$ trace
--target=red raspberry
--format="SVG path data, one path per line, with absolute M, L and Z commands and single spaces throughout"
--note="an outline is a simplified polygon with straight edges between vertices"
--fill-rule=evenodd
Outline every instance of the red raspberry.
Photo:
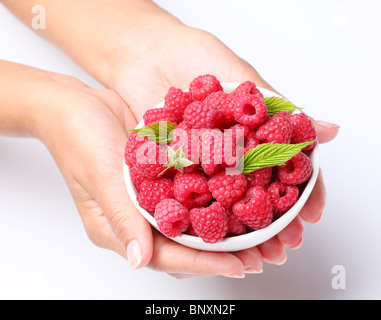
M 223 163 L 223 154 L 224 134 L 219 130 L 205 130 L 200 137 L 200 145 L 199 149 L 200 153 L 200 162 L 203 169 L 205 173 L 209 175 L 214 174 L 222 170 L 225 166 Z
M 173 189 L 173 183 L 171 179 L 165 178 L 160 178 L 155 180 L 149 179 L 144 180 L 140 187 L 140 190 L 137 198 L 139 205 L 149 213 L 153 213 L 155 210 L 155 206 L 162 200 L 168 198 L 174 198 Z
M 287 185 L 281 182 L 273 182 L 266 191 L 269 195 L 271 203 L 273 208 L 274 218 L 278 218 L 286 212 L 296 203 L 298 199 L 299 189 L 295 186 L 291 185 Z
M 194 171 L 198 169 L 199 159 L 199 134 L 198 130 L 189 129 L 186 125 L 181 125 L 185 122 L 183 122 L 177 126 L 173 132 L 173 138 L 174 142 L 170 143 L 170 147 L 175 151 L 176 151 L 181 147 L 188 160 L 192 161 L 194 164 L 187 167 L 183 168 L 183 173 L 189 173 Z
M 256 137 L 263 143 L 270 143 L 289 144 L 291 140 L 293 129 L 290 121 L 283 116 L 279 115 L 275 115 L 269 120 L 261 126 L 259 128 L 256 133 Z
M 228 221 L 227 214 L 224 208 L 217 202 L 213 202 L 209 207 L 199 208 L 195 208 L 190 211 L 190 219 L 193 227 L 197 234 L 202 238 L 204 242 L 211 243 L 215 243 L 221 241 L 225 236 L 227 232 L 228 226 Z
M 250 81 L 246 81 L 238 86 L 231 94 L 231 95 L 235 97 L 239 97 L 247 95 L 254 95 L 263 100 L 263 95 L 256 86 L 255 83 L 254 83 Z
M 190 83 L 189 91 L 193 100 L 200 101 L 204 100 L 207 96 L 213 92 L 222 91 L 223 91 L 223 89 L 219 81 L 215 76 L 207 74 L 208 75 L 203 75 L 196 78 Z
M 248 188 L 253 188 L 251 187 L 259 186 L 265 189 L 265 191 L 270 184 L 272 176 L 272 167 L 266 167 L 268 168 L 263 168 L 250 173 L 245 176 L 248 183 Z
M 304 152 L 300 152 L 292 158 L 288 161 L 287 161 L 285 165 L 278 167 L 278 177 L 280 181 L 286 184 L 296 185 L 304 182 L 308 180 L 311 176 L 313 170 L 312 165 L 310 158 L 303 153 Z
M 136 168 L 132 167 L 128 170 L 130 170 L 130 176 L 133 183 L 137 191 L 141 190 L 140 189 L 140 187 L 144 180 L 148 179 L 150 179 L 140 173 Z
M 317 134 L 314 126 L 310 118 L 306 114 L 302 113 L 298 113 L 290 116 L 290 121 L 292 125 L 293 129 L 293 134 L 291 139 L 291 143 L 294 144 L 306 142 L 315 140 L 314 143 L 304 148 L 303 150 L 309 150 L 313 149 L 316 144 Z
M 251 130 L 249 134 L 245 137 L 244 146 L 244 153 L 245 153 L 251 149 L 252 149 L 259 145 L 260 143 L 256 136 L 256 131 L 252 130 Z
M 241 97 L 237 98 L 234 112 L 236 121 L 240 123 L 248 126 L 254 128 L 258 127 L 266 121 L 267 121 L 269 117 L 267 113 L 267 109 L 264 103 L 261 99 L 256 96 L 252 95 L 246 95 Z
M 195 172 L 191 173 L 177 173 L 174 179 L 174 197 L 188 209 L 191 209 L 195 207 L 202 207 L 206 205 L 212 198 L 211 192 L 209 190 L 208 186 L 208 182 L 205 176 L 200 172 Z
M 242 198 L 245 193 L 247 189 L 247 182 L 245 176 L 237 171 L 233 172 L 233 169 L 230 175 L 224 171 L 215 175 L 208 181 L 209 189 L 212 193 L 212 196 L 225 208 L 229 208 L 236 202 Z
M 177 123 L 177 118 L 173 111 L 167 108 L 153 108 L 155 109 L 151 109 L 147 110 L 143 116 L 145 126 L 149 126 L 151 124 L 163 121 L 169 121 L 175 123 Z
M 231 167 L 236 167 L 239 163 L 240 159 L 244 156 L 244 148 L 245 140 L 246 136 L 250 133 L 250 129 L 246 126 L 239 124 L 237 124 L 227 129 L 224 130 L 223 139 L 223 162 L 226 166 Z
M 183 116 L 185 124 L 190 128 L 196 129 L 205 128 L 211 129 L 216 128 L 221 125 L 223 117 L 223 111 L 218 109 L 214 106 L 210 105 L 206 105 L 199 101 L 195 101 L 188 106 L 185 110 Z
M 154 216 L 157 222 L 159 229 L 162 233 L 168 237 L 176 237 L 180 235 L 187 230 L 190 224 L 189 213 L 187 209 L 177 201 L 173 199 L 164 199 L 157 204 L 155 208 L 155 212 Z
M 272 207 L 270 200 L 268 195 L 262 187 L 255 187 L 248 190 L 245 197 L 237 202 L 233 206 L 233 212 L 249 227 L 255 230 L 258 230 L 266 227 L 272 223 L 273 216 Z
M 128 140 L 126 144 L 124 158 L 125 158 L 125 162 L 129 167 L 133 167 L 136 163 L 137 162 L 136 157 L 136 152 L 137 148 L 149 140 L 137 134 L 137 132 L 131 132 L 128 138 Z
M 185 109 L 192 101 L 191 97 L 189 92 L 185 92 L 182 90 L 178 88 L 172 87 L 170 87 L 167 94 L 166 94 L 164 102 L 164 107 L 169 110 L 176 116 L 177 120 L 176 122 L 179 123 L 181 122 L 183 118 L 183 114 Z
M 214 106 L 218 109 L 223 111 L 223 123 L 226 124 L 231 124 L 235 123 L 234 111 L 235 105 L 235 97 L 228 94 L 222 91 L 217 91 L 219 92 L 214 92 L 209 95 L 203 100 L 204 104 L 210 106 L 208 105 Z
M 228 220 L 228 229 L 227 233 L 231 235 L 231 234 L 236 235 L 241 235 L 246 233 L 246 225 L 235 215 L 231 209 L 227 209 L 226 212 L 227 212 Z
M 135 155 L 136 159 L 135 168 L 139 171 L 144 175 L 151 178 L 157 178 L 159 174 L 165 170 L 164 164 L 167 162 L 168 156 L 167 145 L 161 145 L 149 140 L 138 146 Z

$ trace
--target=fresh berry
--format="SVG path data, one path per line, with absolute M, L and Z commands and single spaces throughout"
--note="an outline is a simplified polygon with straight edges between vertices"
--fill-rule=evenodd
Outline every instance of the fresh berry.
M 208 95 L 214 92 L 220 91 L 224 91 L 219 81 L 215 76 L 207 74 L 208 75 L 203 75 L 196 78 L 190 83 L 189 91 L 193 100 L 197 101 L 201 101 L 205 99 Z
M 297 202 L 299 193 L 299 189 L 295 186 L 291 185 L 287 185 L 281 182 L 274 182 L 268 187 L 267 192 L 269 195 L 271 203 L 273 208 L 274 218 L 278 218 L 286 212 Z
M 136 155 L 136 151 L 138 147 L 145 143 L 148 139 L 141 136 L 136 133 L 138 132 L 131 132 L 128 138 L 127 144 L 126 144 L 124 156 L 126 165 L 132 168 L 136 163 L 137 162 Z
M 226 212 L 227 212 L 228 220 L 228 229 L 227 234 L 241 235 L 246 233 L 246 226 L 239 217 L 235 215 L 231 209 L 227 209 Z
M 176 152 L 181 147 L 188 160 L 192 161 L 194 164 L 184 168 L 182 172 L 187 173 L 193 172 L 198 169 L 199 159 L 199 132 L 196 130 L 190 129 L 186 126 L 182 125 L 178 125 L 173 131 L 173 138 L 174 142 L 170 143 L 170 147 Z
M 160 122 L 163 121 L 169 121 L 175 123 L 177 122 L 177 118 L 175 114 L 170 109 L 166 108 L 153 108 L 155 109 L 151 109 L 147 110 L 143 116 L 143 118 L 145 126 L 148 126 L 154 123 Z
M 228 221 L 227 214 L 224 208 L 217 202 L 213 202 L 209 207 L 195 208 L 190 211 L 190 219 L 193 227 L 197 234 L 202 238 L 204 242 L 211 243 L 215 243 L 221 241 L 225 236 L 227 232 L 228 228 Z
M 206 130 L 201 134 L 199 142 L 200 144 L 199 150 L 200 154 L 200 162 L 203 169 L 206 174 L 211 175 L 216 173 L 222 170 L 225 166 L 223 160 L 223 156 L 224 134 L 219 130 Z
M 213 198 L 214 198 L 225 208 L 229 208 L 236 202 L 242 198 L 245 193 L 247 189 L 247 182 L 245 176 L 239 172 L 231 169 L 231 172 L 224 171 L 215 175 L 208 181 L 209 189 L 212 193 Z
M 134 166 L 140 173 L 148 177 L 153 178 L 157 178 L 165 169 L 164 165 L 167 161 L 168 157 L 168 149 L 167 145 L 160 145 L 153 141 L 149 140 L 137 147 L 135 154 L 136 162 Z
M 293 133 L 291 141 L 292 145 L 293 144 L 301 143 L 315 140 L 314 143 L 307 146 L 302 150 L 309 150 L 313 149 L 316 144 L 317 134 L 314 126 L 310 118 L 304 113 L 299 113 L 290 116 L 290 121 L 292 125 L 293 129 Z
M 137 191 L 141 190 L 140 189 L 140 187 L 144 180 L 149 179 L 151 178 L 148 178 L 144 175 L 139 172 L 135 167 L 131 167 L 129 170 L 131 179 Z
M 247 95 L 254 95 L 263 100 L 263 96 L 262 94 L 253 82 L 249 81 L 246 81 L 238 86 L 231 94 L 231 95 L 235 97 L 239 97 Z
M 210 106 L 214 106 L 218 109 L 223 111 L 223 121 L 221 121 L 225 124 L 231 124 L 235 123 L 234 111 L 235 105 L 235 97 L 222 91 L 216 91 L 218 92 L 214 92 L 209 95 L 203 100 L 204 104 Z
M 185 109 L 183 117 L 185 123 L 189 128 L 198 129 L 205 128 L 212 129 L 216 128 L 221 125 L 223 117 L 223 111 L 212 105 L 206 105 L 202 102 L 196 101 L 192 103 Z
M 157 222 L 159 229 L 162 233 L 168 237 L 176 237 L 180 235 L 187 230 L 190 224 L 189 213 L 187 209 L 177 201 L 173 199 L 164 199 L 157 204 L 155 208 L 155 212 L 154 216 Z
M 292 158 L 288 161 L 287 161 L 285 165 L 278 167 L 278 177 L 280 181 L 286 184 L 296 185 L 304 182 L 308 180 L 311 176 L 313 170 L 311 161 L 309 157 L 302 152 L 300 152 Z
M 176 116 L 177 120 L 176 122 L 179 123 L 181 122 L 183 118 L 183 114 L 185 109 L 192 101 L 191 97 L 189 92 L 185 92 L 182 90 L 178 88 L 172 87 L 170 87 L 165 97 L 164 103 L 164 107 L 169 110 Z
M 266 167 L 247 174 L 245 176 L 248 183 L 248 188 L 253 188 L 251 187 L 259 186 L 265 189 L 266 190 L 268 186 L 269 186 L 271 181 L 273 168 L 271 167 Z
M 289 120 L 282 116 L 275 115 L 269 120 L 267 122 L 260 126 L 256 133 L 256 137 L 263 143 L 272 143 L 285 144 L 289 144 L 291 140 L 293 129 L 291 124 Z
M 155 207 L 160 201 L 165 199 L 174 197 L 173 190 L 173 183 L 171 179 L 165 178 L 160 178 L 155 180 L 149 179 L 144 180 L 140 187 L 140 190 L 137 199 L 141 207 L 150 213 L 152 213 L 155 211 Z
M 225 129 L 223 135 L 223 161 L 226 166 L 231 167 L 238 167 L 240 159 L 244 156 L 244 147 L 246 136 L 248 136 L 251 130 L 246 126 L 240 124 L 236 124 L 228 129 Z
M 265 190 L 261 187 L 255 187 L 249 189 L 246 194 L 244 198 L 236 202 L 233 206 L 233 210 L 234 214 L 238 216 L 246 225 L 254 230 L 262 229 L 266 227 L 271 224 L 273 217 L 272 206 L 268 195 Z
M 244 146 L 244 153 L 245 153 L 251 149 L 252 149 L 259 145 L 260 143 L 259 139 L 256 136 L 256 131 L 252 130 L 251 130 L 249 134 L 245 137 Z
M 206 205 L 212 198 L 211 192 L 209 190 L 207 178 L 200 172 L 195 172 L 191 173 L 177 173 L 174 179 L 174 197 L 187 208 L 190 209 L 197 207 L 202 207 Z
M 236 121 L 242 124 L 253 128 L 257 128 L 266 121 L 267 121 L 269 117 L 267 113 L 267 109 L 264 103 L 261 99 L 256 96 L 252 95 L 244 95 L 244 96 L 237 98 L 234 112 Z

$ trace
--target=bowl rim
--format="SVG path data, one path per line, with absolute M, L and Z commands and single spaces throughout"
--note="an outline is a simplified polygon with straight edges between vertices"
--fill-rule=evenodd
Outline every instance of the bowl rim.
M 187 234 L 183 234 L 174 238 L 167 238 L 185 246 L 204 251 L 225 252 L 231 252 L 243 250 L 256 246 L 270 239 L 281 231 L 291 223 L 293 219 L 297 216 L 307 201 L 316 183 L 319 171 L 320 156 L 319 151 L 318 141 L 309 156 L 312 162 L 313 172 L 298 200 L 293 207 L 280 217 L 265 228 L 240 235 L 225 238 L 219 242 L 215 243 L 206 243 L 199 237 L 192 236 Z M 123 168 L 125 184 L 128 193 L 132 201 L 138 210 L 143 216 L 154 228 L 160 232 L 154 216 L 149 213 L 140 206 L 137 200 L 137 191 L 131 179 L 129 169 L 123 158 Z M 232 92 L 240 83 L 220 83 L 226 92 Z M 265 97 L 270 96 L 283 97 L 265 88 L 257 87 Z M 145 127 L 142 119 L 136 127 L 137 128 Z M 159 108 L 164 105 L 164 100 L 154 107 Z M 300 113 L 298 109 L 295 113 Z

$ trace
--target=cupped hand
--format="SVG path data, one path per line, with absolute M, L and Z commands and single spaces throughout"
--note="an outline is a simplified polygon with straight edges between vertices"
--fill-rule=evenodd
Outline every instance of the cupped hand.
M 139 58 L 129 61 L 121 59 L 116 79 L 112 86 L 127 103 L 137 120 L 141 119 L 145 111 L 162 101 L 170 86 L 187 89 L 191 81 L 200 74 L 213 74 L 222 82 L 234 82 L 239 83 L 249 80 L 255 82 L 258 86 L 275 91 L 259 74 L 254 68 L 235 54 L 213 35 L 203 31 L 180 25 L 169 30 L 164 27 L 155 29 L 156 37 L 152 37 L 150 46 L 144 46 L 144 52 L 139 53 Z M 237 267 L 234 273 L 232 268 L 230 274 L 240 275 L 244 272 L 259 272 L 262 268 L 262 260 L 272 263 L 282 264 L 286 259 L 285 247 L 298 248 L 301 244 L 304 230 L 303 222 L 315 223 L 319 221 L 325 205 L 325 188 L 321 171 L 318 178 L 314 189 L 308 201 L 298 216 L 279 234 L 266 242 L 254 248 L 234 253 L 218 253 L 200 252 L 196 250 L 184 247 L 164 238 L 158 234 L 154 234 L 154 252 L 149 264 L 153 268 L 165 271 L 180 277 L 192 275 L 201 275 L 226 274 L 227 260 L 233 262 L 232 257 L 236 257 Z M 339 127 L 330 123 L 314 121 L 320 143 L 324 143 L 334 139 L 338 132 Z M 138 42 L 135 48 L 140 48 Z

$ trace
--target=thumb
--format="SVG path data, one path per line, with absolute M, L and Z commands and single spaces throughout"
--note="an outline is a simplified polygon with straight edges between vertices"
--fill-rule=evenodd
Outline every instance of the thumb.
M 326 143 L 334 139 L 337 135 L 339 131 L 340 127 L 339 125 L 319 120 L 315 120 L 311 118 L 311 122 L 312 121 L 314 126 L 317 133 L 317 136 L 319 143 Z
M 133 269 L 138 269 L 147 265 L 152 257 L 153 247 L 153 239 L 151 226 L 139 212 L 131 200 L 122 179 L 118 176 L 113 183 L 109 179 L 107 182 L 107 188 L 104 188 L 98 200 L 109 223 L 113 231 L 125 250 L 127 259 Z

